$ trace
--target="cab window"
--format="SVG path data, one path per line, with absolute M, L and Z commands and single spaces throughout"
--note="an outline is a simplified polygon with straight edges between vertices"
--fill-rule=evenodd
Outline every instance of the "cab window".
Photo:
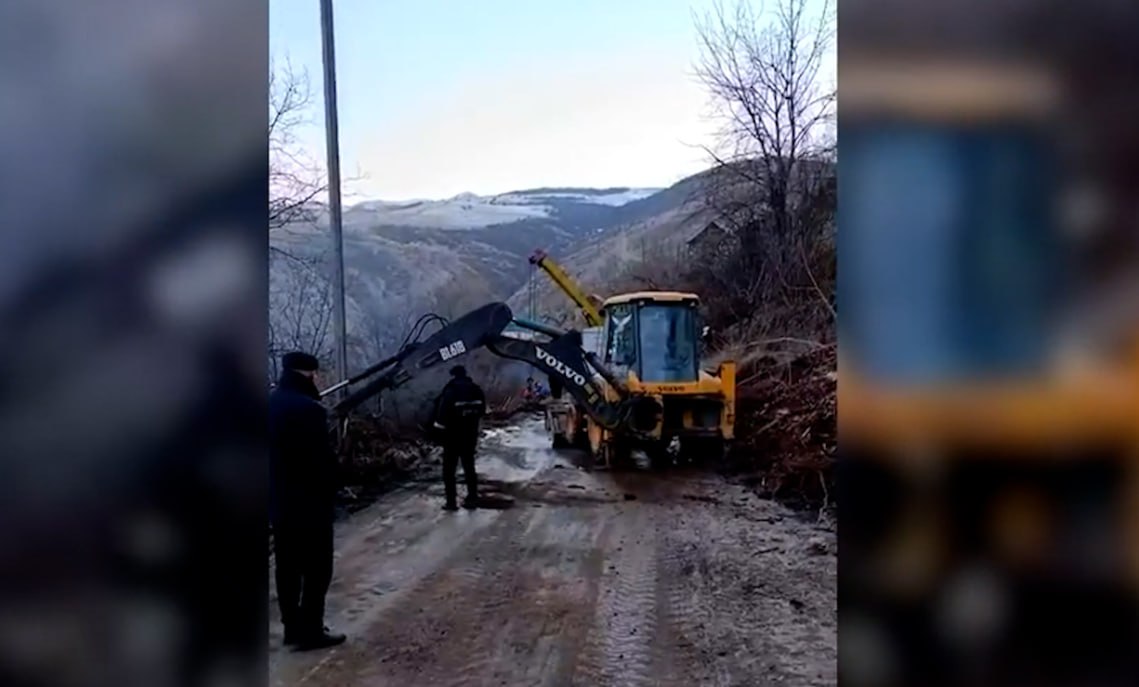
M 639 376 L 644 382 L 690 382 L 696 380 L 698 363 L 696 331 L 696 311 L 684 304 L 667 304 L 663 305 L 643 305 L 639 311 L 639 318 L 641 345 L 641 362 Z
M 635 329 L 633 319 L 634 312 L 632 304 L 620 304 L 609 308 L 607 314 L 608 331 L 606 349 L 606 362 L 615 366 L 630 367 L 634 366 L 636 362 Z

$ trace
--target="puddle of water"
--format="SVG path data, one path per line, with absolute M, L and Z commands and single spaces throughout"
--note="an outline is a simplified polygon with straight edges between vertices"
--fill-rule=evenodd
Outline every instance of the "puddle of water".
M 476 465 L 478 471 L 484 478 L 507 483 L 527 482 L 539 473 L 559 463 L 569 464 L 554 451 L 541 419 L 531 417 L 513 426 L 490 428 L 483 433 Z

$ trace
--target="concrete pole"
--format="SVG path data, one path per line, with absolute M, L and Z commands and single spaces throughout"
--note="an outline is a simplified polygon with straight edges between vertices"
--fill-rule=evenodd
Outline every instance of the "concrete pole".
M 332 0 L 320 0 L 323 59 L 324 100 L 326 124 L 326 141 L 330 228 L 334 251 L 333 275 L 334 297 L 334 334 L 336 350 L 337 380 L 348 379 L 347 356 L 345 291 L 343 236 L 342 231 L 341 184 L 338 138 L 337 94 L 336 86 L 333 17 Z

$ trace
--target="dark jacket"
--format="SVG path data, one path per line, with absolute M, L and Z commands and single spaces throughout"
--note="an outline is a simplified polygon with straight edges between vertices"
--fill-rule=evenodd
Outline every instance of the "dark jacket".
M 477 441 L 480 420 L 485 413 L 485 397 L 483 391 L 469 376 L 453 377 L 444 387 L 436 402 L 434 422 L 443 439 L 444 445 L 453 442 L 467 444 Z
M 286 371 L 270 395 L 269 405 L 270 477 L 270 517 L 275 524 L 284 521 L 312 524 L 330 522 L 333 517 L 337 484 L 337 460 L 330 441 L 327 412 L 319 400 L 319 393 L 311 379 L 291 371 Z

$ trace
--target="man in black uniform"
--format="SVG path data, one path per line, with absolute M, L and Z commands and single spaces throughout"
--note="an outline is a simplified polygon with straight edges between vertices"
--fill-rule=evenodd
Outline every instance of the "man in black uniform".
M 270 514 L 273 530 L 277 591 L 286 644 L 300 650 L 325 648 L 345 642 L 345 635 L 330 633 L 323 623 L 325 598 L 332 576 L 337 459 L 330 443 L 326 409 L 320 404 L 315 375 L 319 367 L 317 359 L 311 354 L 293 352 L 282 357 L 283 373 L 269 400 L 270 467 Z
M 444 450 L 443 457 L 443 472 L 446 500 L 444 510 L 457 510 L 456 500 L 457 492 L 456 476 L 458 464 L 461 459 L 467 488 L 467 496 L 463 503 L 463 508 L 472 509 L 477 507 L 478 491 L 474 461 L 479 435 L 479 426 L 481 418 L 485 412 L 485 396 L 480 387 L 468 376 L 464 367 L 460 365 L 451 368 L 452 378 L 444 387 L 437 401 L 434 421 L 435 429 L 441 436 Z

